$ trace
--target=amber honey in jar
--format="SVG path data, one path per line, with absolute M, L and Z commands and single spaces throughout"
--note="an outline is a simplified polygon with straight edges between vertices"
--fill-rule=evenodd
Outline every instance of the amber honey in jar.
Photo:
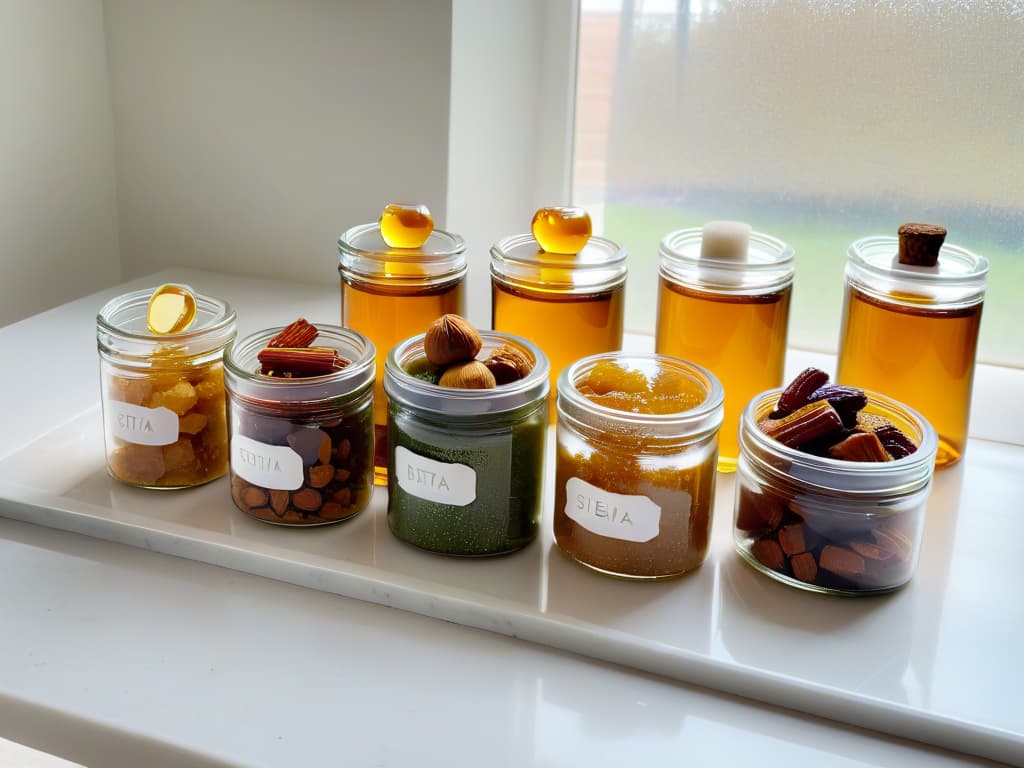
M 149 488 L 170 489 L 197 486 L 224 475 L 228 466 L 228 443 L 222 361 L 224 348 L 235 337 L 235 311 L 222 300 L 194 293 L 186 286 L 171 285 L 128 293 L 109 301 L 97 316 L 97 337 L 100 360 L 102 402 L 107 468 L 112 476 L 128 484 Z M 171 314 L 163 312 L 161 298 L 172 299 Z
M 420 332 L 434 320 L 445 314 L 464 314 L 466 265 L 464 240 L 458 235 L 433 228 L 433 222 L 424 206 L 388 204 L 379 221 L 350 228 L 339 239 L 341 295 L 341 324 L 367 336 L 379 351 L 377 355 L 374 401 L 375 451 L 375 483 L 381 485 L 387 482 L 387 401 L 383 388 L 384 362 L 389 350 L 398 343 Z
M 697 365 L 664 355 L 612 353 L 586 357 L 564 370 L 558 382 L 554 535 L 560 549 L 579 563 L 603 573 L 634 579 L 661 579 L 680 575 L 696 569 L 706 559 L 711 529 L 719 429 L 722 419 L 723 389 L 713 374 Z
M 921 412 L 938 433 L 937 468 L 952 465 L 960 459 L 966 446 L 975 360 L 988 268 L 988 259 L 955 245 L 934 242 L 934 265 L 900 263 L 900 242 L 901 238 L 880 236 L 862 238 L 848 247 L 843 316 L 840 334 L 837 379 L 854 386 L 883 392 Z
M 539 210 L 535 216 L 531 233 L 510 236 L 496 243 L 491 250 L 492 306 L 492 326 L 496 330 L 538 340 L 550 363 L 552 397 L 560 371 L 583 356 L 622 349 L 627 251 L 611 240 L 590 236 L 590 217 L 580 208 L 547 208 Z
M 793 249 L 775 237 L 751 231 L 748 225 L 737 222 L 710 222 L 704 227 L 674 231 L 663 238 L 659 251 L 659 285 L 655 351 L 690 360 L 713 371 L 725 389 L 724 418 L 720 436 L 718 471 L 731 472 L 737 467 L 739 419 L 746 404 L 756 393 L 782 384 L 793 271 Z

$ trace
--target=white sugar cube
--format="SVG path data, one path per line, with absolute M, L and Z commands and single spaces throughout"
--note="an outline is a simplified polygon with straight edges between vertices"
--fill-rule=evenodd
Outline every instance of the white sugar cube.
M 724 221 L 712 221 L 705 224 L 702 231 L 701 258 L 728 261 L 746 261 L 751 231 L 751 225 L 742 222 Z

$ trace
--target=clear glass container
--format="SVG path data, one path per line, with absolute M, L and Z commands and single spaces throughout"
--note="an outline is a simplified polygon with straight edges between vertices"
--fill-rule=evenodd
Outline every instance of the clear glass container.
M 755 394 L 782 385 L 793 274 L 793 249 L 775 237 L 752 231 L 745 260 L 728 260 L 702 257 L 703 228 L 688 228 L 667 234 L 659 247 L 659 285 L 655 351 L 689 360 L 712 370 L 725 389 L 724 418 L 720 436 L 718 471 L 734 472 L 738 453 L 737 438 L 741 411 Z
M 900 241 L 895 237 L 876 236 L 860 239 L 849 246 L 836 380 L 844 384 L 886 393 L 920 411 L 936 430 L 940 440 L 935 462 L 939 468 L 956 463 L 966 447 L 976 353 L 988 268 L 988 260 L 956 245 L 943 244 L 936 268 L 901 265 L 896 258 Z
M 534 364 L 531 371 L 522 379 L 490 389 L 455 389 L 430 383 L 409 373 L 425 361 L 422 333 L 393 348 L 386 361 L 384 387 L 389 397 L 388 494 L 388 519 L 391 530 L 401 540 L 430 551 L 463 556 L 496 555 L 525 547 L 536 535 L 541 514 L 545 450 L 548 419 L 548 362 L 543 352 L 529 341 L 507 334 L 482 330 L 483 347 L 479 360 L 501 345 L 512 345 Z
M 465 243 L 459 235 L 434 229 L 420 248 L 390 248 L 382 237 L 379 222 L 350 227 L 339 239 L 339 270 L 341 286 L 341 324 L 363 334 L 373 342 L 378 352 L 374 405 L 374 420 L 376 436 L 375 482 L 381 486 L 387 482 L 387 401 L 383 388 L 385 357 L 393 346 L 428 327 L 435 319 L 447 313 L 465 315 L 465 278 L 466 272 Z
M 235 337 L 235 312 L 225 301 L 196 294 L 196 316 L 190 327 L 181 333 L 156 335 L 147 328 L 148 305 L 155 288 L 129 292 L 110 301 L 98 313 L 96 330 L 100 362 L 101 394 L 107 467 L 112 476 L 131 485 L 162 489 L 183 488 L 203 484 L 223 475 L 227 471 L 228 445 L 222 360 L 225 346 Z
M 622 349 L 625 285 L 627 271 L 626 250 L 612 241 L 599 237 L 591 237 L 577 255 L 544 252 L 531 233 L 506 237 L 491 248 L 492 310 L 492 325 L 494 329 L 532 339 L 543 339 L 543 349 L 550 363 L 550 392 L 553 399 L 559 374 L 567 366 L 581 357 L 602 352 L 616 351 Z
M 564 553 L 584 565 L 603 573 L 635 579 L 659 579 L 681 575 L 700 567 L 707 555 L 712 519 L 719 429 L 722 419 L 723 389 L 713 374 L 696 365 L 664 355 L 612 353 L 586 357 L 564 370 L 559 378 L 554 523 L 554 538 Z M 617 410 L 589 400 L 576 387 L 598 363 L 605 360 L 652 375 L 665 370 L 685 377 L 702 391 L 705 398 L 692 409 L 670 414 L 644 414 Z
M 282 378 L 260 375 L 257 355 L 282 328 L 259 331 L 228 347 L 225 362 L 229 404 L 231 492 L 236 506 L 250 516 L 266 522 L 289 526 L 314 526 L 339 522 L 357 514 L 367 507 L 372 493 L 374 442 L 373 417 L 375 346 L 360 333 L 336 326 L 317 324 L 319 333 L 314 345 L 332 347 L 350 364 L 331 374 L 301 378 Z
M 908 582 L 916 570 L 937 444 L 936 432 L 918 412 L 894 400 L 868 391 L 868 404 L 860 413 L 878 415 L 890 421 L 917 444 L 917 451 L 900 459 L 883 462 L 861 462 L 822 457 L 792 449 L 765 435 L 757 424 L 775 408 L 781 388 L 755 396 L 744 412 L 740 429 L 740 447 L 733 538 L 738 552 L 756 569 L 777 580 L 805 590 L 843 595 L 861 595 L 893 591 Z

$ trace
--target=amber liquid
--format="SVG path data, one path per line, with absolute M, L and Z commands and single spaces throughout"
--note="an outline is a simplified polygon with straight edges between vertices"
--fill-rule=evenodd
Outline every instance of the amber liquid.
M 719 379 L 725 391 L 723 424 L 720 430 L 718 470 L 722 472 L 735 471 L 739 451 L 738 436 L 740 416 L 752 398 L 761 391 L 782 386 L 791 288 L 787 287 L 777 292 L 752 296 L 719 295 L 687 288 L 660 277 L 655 351 L 684 359 L 707 368 Z
M 558 376 L 565 367 L 588 355 L 621 349 L 623 332 L 624 284 L 593 294 L 582 295 L 556 291 L 537 291 L 511 287 L 492 281 L 492 326 L 496 330 L 520 336 L 537 344 L 549 359 L 551 388 L 550 397 L 554 403 Z M 553 404 L 550 417 L 552 424 L 556 417 Z
M 874 298 L 848 285 L 846 290 L 836 378 L 838 382 L 876 391 L 912 407 L 928 420 L 939 435 L 936 467 L 950 466 L 960 459 L 966 444 L 976 348 L 983 303 L 953 310 L 940 310 L 923 306 L 907 306 Z
M 387 401 L 383 388 L 384 366 L 387 355 L 396 344 L 410 337 L 424 332 L 435 319 L 446 313 L 463 314 L 465 305 L 464 284 L 461 279 L 438 286 L 431 286 L 418 289 L 355 285 L 343 279 L 341 286 L 341 325 L 365 334 L 376 346 L 376 375 L 374 387 L 375 463 L 374 482 L 378 485 L 387 485 Z

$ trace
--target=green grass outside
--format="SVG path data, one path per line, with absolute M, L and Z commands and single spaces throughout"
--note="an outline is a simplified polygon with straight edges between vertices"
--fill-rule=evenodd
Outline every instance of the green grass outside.
M 801 223 L 727 212 L 711 212 L 663 206 L 624 204 L 608 204 L 605 209 L 604 236 L 624 245 L 629 251 L 629 276 L 627 284 L 626 327 L 631 330 L 654 333 L 657 297 L 657 249 L 661 238 L 671 230 L 701 226 L 708 220 L 733 217 L 749 221 L 755 229 L 778 237 L 794 247 L 796 268 L 789 338 L 791 346 L 829 352 L 836 351 L 841 315 L 846 250 L 850 243 L 864 236 L 887 233 L 887 223 L 870 229 L 828 228 L 821 224 L 808 226 Z M 978 359 L 983 362 L 1024 367 L 1024 346 L 1019 328 L 1024 294 L 1024 253 L 991 243 L 958 241 L 953 230 L 948 240 L 987 257 L 991 263 L 981 329 Z

